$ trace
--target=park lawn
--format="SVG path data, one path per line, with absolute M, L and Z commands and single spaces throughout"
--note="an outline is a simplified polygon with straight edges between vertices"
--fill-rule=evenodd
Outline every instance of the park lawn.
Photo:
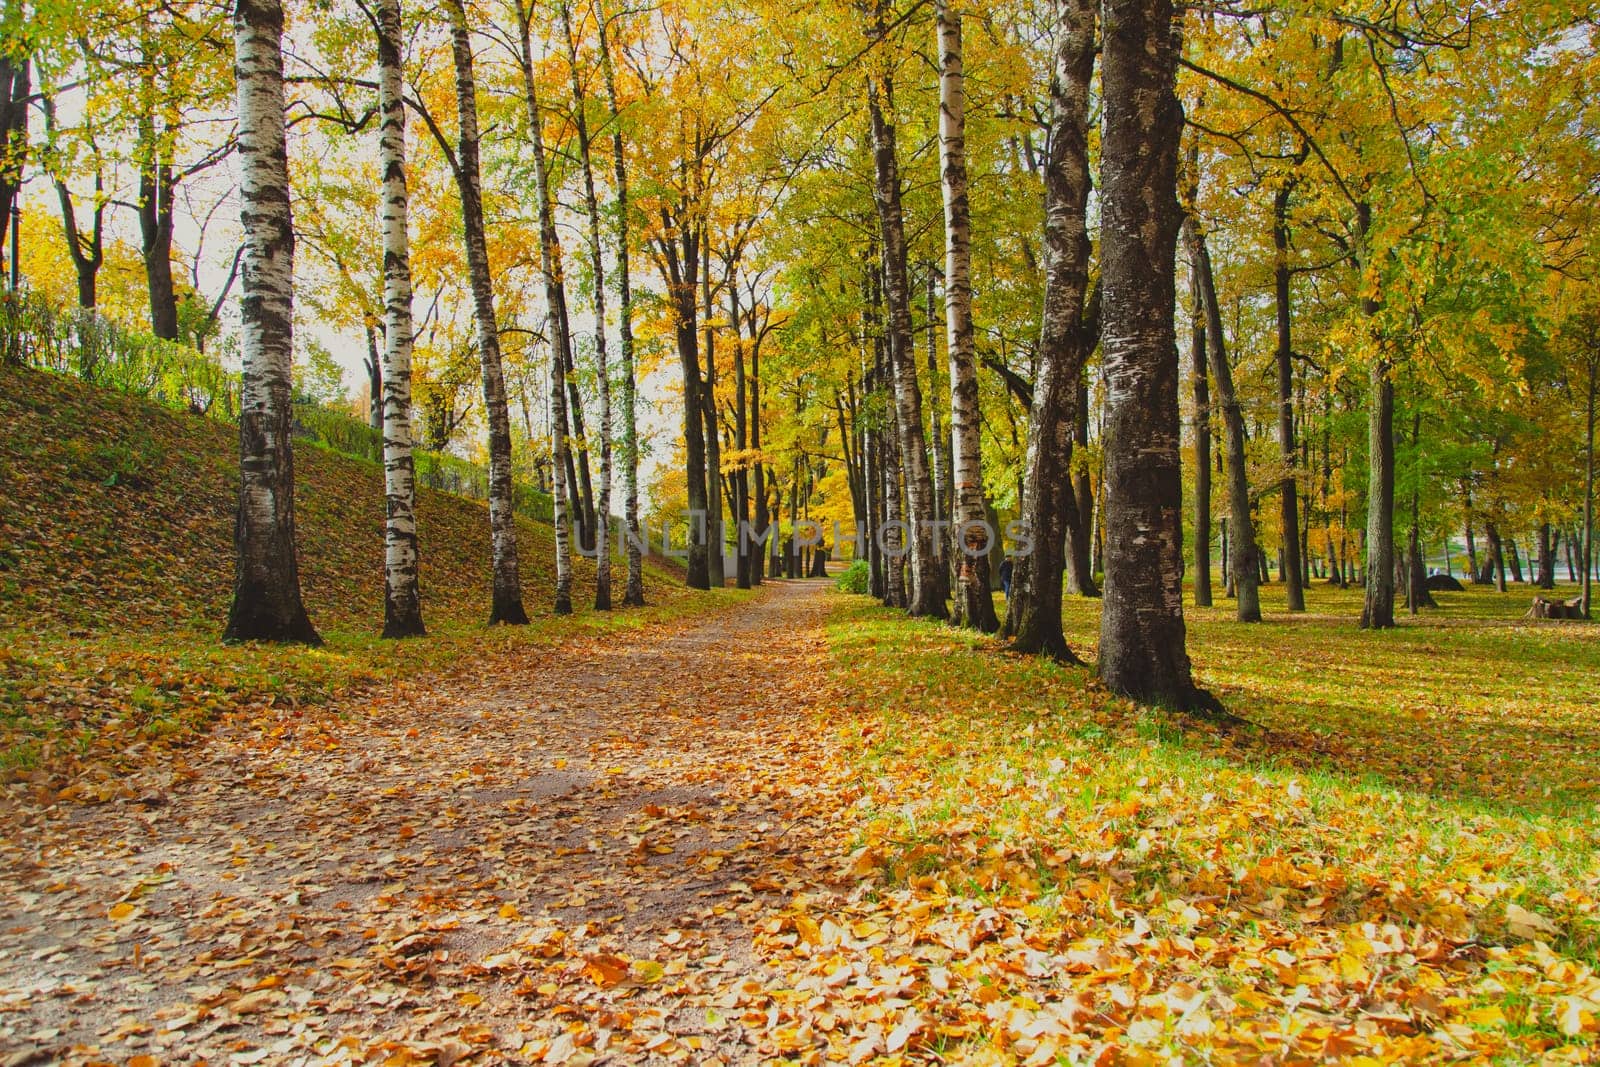
M 1291 619 L 1273 610 L 1277 585 L 1263 591 L 1270 622 L 1246 628 L 1231 621 L 1231 605 L 1187 612 L 1196 675 L 1251 725 L 1222 729 L 1112 697 L 1085 670 L 1009 655 L 995 641 L 908 619 L 857 596 L 841 600 L 830 627 L 840 793 L 849 804 L 834 832 L 856 846 L 839 896 L 798 900 L 762 942 L 771 958 L 793 975 L 792 1014 L 800 1027 L 823 1017 L 876 1020 L 886 1051 L 928 1049 L 965 1061 L 1048 1063 L 1115 1052 L 1113 1062 L 1309 1062 L 1317 1060 L 1529 1062 L 1590 1059 L 1600 1027 L 1600 980 L 1595 979 L 1600 881 L 1596 712 L 1600 710 L 1600 626 L 1518 622 L 1527 592 L 1441 594 L 1445 607 L 1384 634 L 1358 631 L 1359 595 L 1316 584 L 1307 616 Z M 1068 598 L 1068 637 L 1076 650 L 1092 655 L 1099 602 Z

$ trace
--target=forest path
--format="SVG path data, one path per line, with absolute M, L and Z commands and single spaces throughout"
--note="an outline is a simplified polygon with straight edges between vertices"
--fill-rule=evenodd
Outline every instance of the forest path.
M 766 913 L 818 883 L 810 817 L 839 807 L 807 765 L 818 759 L 814 722 L 828 585 L 772 583 L 751 603 L 709 616 L 526 651 L 488 673 L 369 697 L 330 712 L 280 712 L 275 721 L 220 728 L 194 754 L 186 772 L 135 803 L 55 809 L 4 835 L 0 884 L 0 1062 L 234 1063 L 379 1062 L 749 1062 L 760 1058 L 762 972 L 750 949 L 753 929 Z

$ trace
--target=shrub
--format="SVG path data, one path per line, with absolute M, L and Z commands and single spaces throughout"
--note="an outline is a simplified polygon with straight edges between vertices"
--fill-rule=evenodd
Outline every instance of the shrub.
M 836 585 L 838 589 L 845 592 L 865 595 L 870 592 L 870 568 L 866 559 L 857 559 L 852 561 L 846 569 L 840 573 L 836 579 Z

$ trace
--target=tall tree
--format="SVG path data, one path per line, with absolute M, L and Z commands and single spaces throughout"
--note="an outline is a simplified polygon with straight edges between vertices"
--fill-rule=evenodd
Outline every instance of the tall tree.
M 611 134 L 617 274 L 619 293 L 619 373 L 622 392 L 621 398 L 625 541 L 627 546 L 627 578 L 623 600 L 624 606 L 644 606 L 638 498 L 638 433 L 637 429 L 632 296 L 629 268 L 630 243 L 628 177 L 614 64 L 609 37 L 611 31 L 602 0 L 595 0 L 600 57 L 607 96 Z
M 88 146 L 93 156 L 94 184 L 87 233 L 80 222 L 77 203 L 69 186 L 59 143 L 61 136 L 57 121 L 55 102 L 49 94 L 41 94 L 41 108 L 45 121 L 46 138 L 51 144 L 53 159 L 45 164 L 56 191 L 64 235 L 77 278 L 78 306 L 85 309 L 94 308 L 97 303 L 98 274 L 105 260 L 105 218 L 107 203 L 105 184 L 105 165 L 91 129 L 87 136 Z
M 1107 0 L 1104 8 L 1102 185 L 1105 204 L 1102 247 L 1104 305 L 1102 347 L 1106 387 L 1105 520 L 1105 581 L 1098 674 L 1111 691 L 1180 709 L 1216 707 L 1214 699 L 1194 685 L 1186 649 L 1182 599 L 1182 534 L 1174 299 L 1175 245 L 1181 218 L 1176 196 L 1177 155 L 1184 116 L 1174 91 L 1181 27 L 1171 0 Z
M 1241 405 L 1236 392 L 1223 334 L 1222 322 L 1210 257 L 1204 236 L 1191 215 L 1184 224 L 1205 317 L 1205 338 L 1209 364 L 1223 418 L 1226 446 L 1229 512 L 1237 619 L 1242 622 L 1261 622 L 1259 596 L 1260 560 L 1252 513 L 1245 450 L 1246 432 Z
M 1274 286 L 1278 419 L 1278 439 L 1284 472 L 1279 486 L 1281 549 L 1288 611 L 1295 612 L 1305 611 L 1299 513 L 1295 468 L 1297 457 L 1294 420 L 1291 282 L 1288 211 L 1293 185 L 1286 180 L 1274 195 L 1272 235 L 1274 248 Z
M 610 523 L 612 468 L 612 412 L 606 330 L 605 272 L 602 250 L 600 213 L 593 172 L 590 137 L 586 112 L 587 94 L 580 72 L 578 48 L 567 0 L 560 0 L 557 8 L 566 46 L 574 108 L 573 112 L 581 169 L 592 279 L 595 357 L 601 408 L 599 484 L 591 546 L 596 558 L 595 610 L 611 610 Z
M 519 31 L 518 54 L 535 182 L 535 195 L 539 234 L 539 267 L 547 310 L 547 330 L 551 347 L 550 400 L 553 446 L 556 570 L 555 613 L 570 615 L 572 570 L 569 524 L 578 490 L 575 482 L 569 431 L 569 399 L 577 399 L 567 386 L 572 367 L 571 340 L 562 265 L 562 254 L 554 219 L 553 199 L 543 132 L 543 114 L 533 68 L 532 5 L 515 4 Z
M 910 587 L 907 610 L 911 616 L 945 617 L 945 570 L 934 531 L 933 486 L 929 465 L 913 343 L 907 253 L 896 132 L 892 119 L 894 104 L 892 75 L 879 73 L 868 79 L 868 101 L 874 156 L 874 192 L 879 224 L 887 319 L 888 358 L 892 367 L 901 470 L 904 476 L 910 548 Z
M 1369 369 L 1368 428 L 1368 487 L 1367 500 L 1365 593 L 1360 627 L 1377 629 L 1394 628 L 1395 560 L 1393 531 L 1395 482 L 1394 403 L 1393 363 L 1387 350 L 1387 340 L 1377 334 L 1376 320 L 1380 306 L 1366 279 L 1370 269 L 1371 207 L 1367 201 L 1357 203 L 1357 262 L 1362 280 L 1361 312 L 1375 336 L 1371 339 L 1379 350 L 1372 356 Z
M 1211 416 L 1208 379 L 1205 313 L 1198 268 L 1191 257 L 1190 269 L 1191 307 L 1191 382 L 1194 410 L 1195 463 L 1196 467 L 1194 513 L 1195 542 L 1194 552 L 1193 596 L 1197 607 L 1212 607 L 1211 524 Z
M 17 267 L 10 251 L 5 249 L 5 241 L 9 231 L 13 250 L 17 243 L 17 236 L 10 228 L 14 222 L 13 215 L 21 193 L 27 150 L 29 103 L 31 92 L 31 61 L 27 55 L 15 56 L 10 48 L 0 50 L 0 257 L 14 273 Z M 6 15 L 9 22 L 11 11 L 7 3 Z
M 1007 629 L 1018 649 L 1072 659 L 1062 628 L 1061 601 L 1068 512 L 1078 506 L 1072 488 L 1072 456 L 1083 365 L 1095 341 L 1087 303 L 1091 244 L 1086 224 L 1090 182 L 1088 145 L 1090 92 L 1094 58 L 1096 4 L 1091 0 L 1056 0 L 1056 36 L 1050 84 L 1050 123 L 1044 173 L 1045 219 L 1045 284 L 1038 366 L 1031 402 L 1021 515 L 1034 547 L 1015 562 L 1012 596 L 1008 604 Z
M 385 317 L 383 327 L 384 348 L 381 365 L 381 408 L 386 507 L 385 544 L 385 637 L 417 636 L 424 633 L 419 584 L 412 427 L 411 423 L 412 291 L 408 231 L 408 193 L 406 169 L 402 58 L 404 42 L 400 0 L 378 0 L 376 18 L 380 111 L 379 148 L 383 182 L 382 225 Z
M 286 138 L 282 40 L 285 16 L 278 0 L 237 0 L 234 11 L 241 212 L 245 243 L 241 312 L 240 489 L 235 529 L 236 564 L 233 601 L 223 639 L 321 643 L 302 603 L 295 544 L 291 398 L 294 236 L 291 212 Z
M 477 329 L 484 398 L 488 425 L 489 463 L 488 493 L 492 541 L 492 605 L 489 623 L 526 624 L 529 620 L 522 602 L 513 494 L 510 422 L 491 272 L 488 257 L 481 187 L 480 140 L 471 41 L 463 0 L 446 0 L 451 35 L 458 117 L 458 142 L 454 168 L 460 197 L 474 316 Z
M 945 228 L 945 304 L 951 407 L 951 471 L 954 500 L 945 504 L 953 513 L 958 581 L 952 613 L 956 623 L 989 633 L 999 628 L 990 587 L 987 544 L 968 546 L 968 530 L 980 535 L 986 524 L 981 466 L 979 398 L 972 316 L 971 245 L 965 136 L 965 102 L 961 19 L 946 0 L 936 0 L 936 34 L 940 65 L 940 115 L 939 124 Z

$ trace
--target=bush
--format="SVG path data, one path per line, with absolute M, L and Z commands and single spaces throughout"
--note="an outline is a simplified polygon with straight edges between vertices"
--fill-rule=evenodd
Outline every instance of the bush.
M 846 569 L 840 573 L 836 579 L 836 588 L 845 592 L 865 595 L 870 592 L 870 569 L 867 559 L 857 559 L 852 561 Z

